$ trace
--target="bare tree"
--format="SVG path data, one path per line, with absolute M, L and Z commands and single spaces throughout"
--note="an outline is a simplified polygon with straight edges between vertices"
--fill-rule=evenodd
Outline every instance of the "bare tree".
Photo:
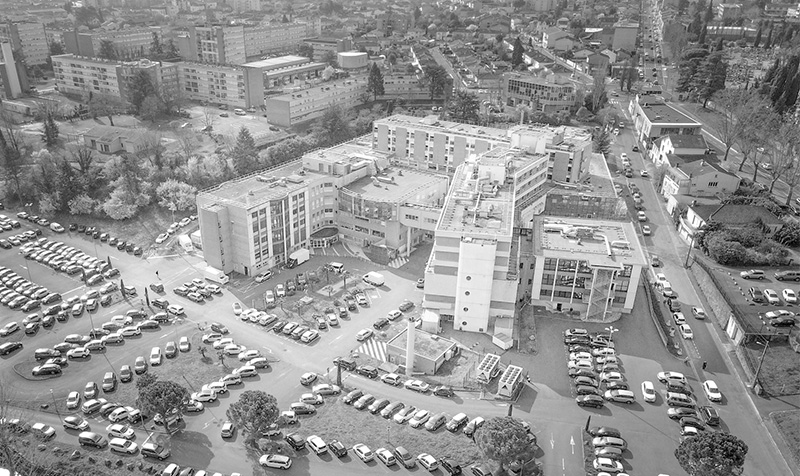
M 592 111 L 595 114 L 598 110 L 605 93 L 605 80 L 606 74 L 605 69 L 598 68 L 593 75 L 593 85 L 591 93 Z
M 212 109 L 204 106 L 203 110 L 202 123 L 204 127 L 204 131 L 209 133 L 210 135 L 215 124 L 217 119 L 216 112 Z
M 178 142 L 179 149 L 181 153 L 181 158 L 184 164 L 188 163 L 190 159 L 194 156 L 198 145 L 194 131 L 188 128 L 178 129 L 176 134 Z
M 739 165 L 738 171 L 742 171 L 745 164 L 748 160 L 752 158 L 755 167 L 754 178 L 754 182 L 757 177 L 758 165 L 764 158 L 760 150 L 764 148 L 765 143 L 765 139 L 774 129 L 778 127 L 780 118 L 771 109 L 755 111 L 752 116 L 746 119 L 740 119 L 743 126 L 737 140 L 742 156 L 742 160 Z
M 800 150 L 800 130 L 797 125 L 792 121 L 784 121 L 774 133 L 768 147 L 768 154 L 770 166 L 768 171 L 771 178 L 769 192 L 772 193 L 774 187 L 778 180 L 783 178 L 785 183 L 789 186 L 789 194 L 787 200 L 787 205 L 791 201 L 792 195 L 792 189 L 797 181 L 800 174 L 798 170 L 797 157 Z
M 72 161 L 78 166 L 78 170 L 85 176 L 89 174 L 96 159 L 96 156 L 93 149 L 85 145 L 79 137 L 69 150 Z
M 13 184 L 17 197 L 21 199 L 29 194 L 23 192 L 23 183 L 25 172 L 25 166 L 29 159 L 30 151 L 28 146 L 24 139 L 20 130 L 16 127 L 8 113 L 3 110 L 0 113 L 0 160 L 2 163 L 2 171 L 6 179 Z
M 766 104 L 755 90 L 735 89 L 725 89 L 714 94 L 714 103 L 717 107 L 718 117 L 717 129 L 720 139 L 725 146 L 725 151 L 723 162 L 727 161 L 730 150 L 740 137 L 747 126 L 747 122 Z

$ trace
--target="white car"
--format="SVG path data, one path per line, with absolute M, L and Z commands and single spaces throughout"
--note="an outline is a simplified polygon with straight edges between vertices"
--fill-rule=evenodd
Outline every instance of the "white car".
M 373 461 L 374 455 L 370 449 L 365 445 L 360 443 L 353 446 L 353 452 L 365 463 Z
M 113 423 L 119 422 L 127 419 L 129 415 L 128 409 L 124 407 L 120 407 L 116 409 L 110 414 L 109 413 L 108 419 Z
M 573 352 L 569 354 L 569 360 L 573 361 L 582 360 L 591 360 L 593 355 L 588 352 Z
M 286 294 L 284 285 L 282 284 L 277 284 L 275 288 L 275 294 L 279 297 L 285 297 Z
M 248 361 L 255 358 L 262 357 L 262 355 L 260 351 L 256 349 L 250 349 L 252 350 L 247 350 L 243 352 L 242 352 L 238 355 L 238 359 L 243 362 Z
M 373 330 L 368 328 L 365 328 L 358 332 L 356 336 L 357 341 L 363 341 L 369 338 L 373 335 Z
M 409 422 L 409 426 L 413 428 L 417 428 L 421 426 L 427 422 L 431 415 L 428 410 L 421 409 L 416 412 L 413 417 Z
M 779 304 L 780 302 L 777 292 L 772 289 L 766 289 L 762 292 L 765 298 L 769 304 Z
M 772 311 L 765 313 L 765 317 L 769 319 L 781 318 L 786 317 L 794 317 L 795 315 L 794 313 L 786 310 L 775 310 L 777 311 Z
M 243 309 L 239 302 L 234 302 L 232 305 L 233 311 L 236 316 L 239 316 L 241 313 L 242 315 Z
M 272 274 L 272 272 L 270 271 L 266 271 L 255 276 L 255 280 L 257 283 L 261 283 L 271 278 Z
M 684 339 L 693 339 L 693 333 L 689 325 L 687 324 L 681 324 L 679 328 L 681 334 Z
M 703 309 L 699 307 L 692 307 L 692 314 L 696 319 L 700 319 L 701 320 L 705 319 L 707 315 Z
M 80 404 L 81 398 L 80 393 L 76 391 L 71 391 L 68 395 L 66 402 L 66 409 L 77 409 Z
M 176 316 L 183 315 L 185 312 L 184 308 L 180 305 L 176 304 L 171 304 L 167 307 L 167 311 L 171 314 L 176 315 Z
M 134 454 L 138 449 L 138 445 L 130 440 L 122 438 L 112 438 L 108 444 L 109 448 L 111 451 L 129 454 Z
M 124 337 L 132 337 L 141 335 L 141 331 L 138 327 L 132 326 L 128 327 L 125 327 L 118 332 Z
M 624 376 L 619 372 L 611 371 L 613 372 L 602 372 L 600 375 L 600 380 L 603 382 L 617 381 L 621 382 L 625 381 Z
M 394 321 L 402 316 L 402 312 L 398 310 L 393 310 L 388 313 L 387 317 L 390 321 Z
M 234 342 L 233 338 L 223 338 L 216 340 L 212 345 L 213 348 L 217 350 L 222 349 L 228 345 L 234 343 Z
M 613 459 L 609 458 L 599 457 L 601 458 L 596 458 L 593 462 L 594 469 L 602 471 L 606 471 L 616 473 L 623 471 L 623 467 L 622 463 Z
M 686 323 L 686 321 L 685 317 L 682 312 L 677 312 L 672 315 L 674 321 L 676 325 L 680 326 Z
M 258 376 L 258 370 L 253 366 L 245 365 L 238 368 L 233 371 L 233 375 L 239 376 L 241 378 Z
M 719 389 L 716 384 L 713 380 L 705 380 L 702 386 L 705 394 L 710 401 L 718 403 L 722 402 L 722 395 Z
M 191 345 L 189 340 L 187 336 L 182 336 L 179 341 L 179 350 L 182 352 L 189 352 Z
M 247 350 L 246 347 L 240 344 L 231 343 L 225 346 L 223 350 L 225 354 L 230 356 L 237 355 Z
M 439 466 L 439 462 L 431 455 L 427 453 L 423 453 L 417 456 L 417 460 L 419 464 L 425 468 L 430 472 L 435 471 Z
M 203 335 L 201 340 L 205 343 L 213 343 L 223 338 L 222 334 L 214 332 L 206 334 Z
M 288 456 L 277 454 L 266 454 L 259 457 L 259 462 L 262 466 L 279 469 L 289 469 L 292 464 L 292 460 Z
M 658 283 L 668 282 L 666 275 L 663 273 L 657 273 L 656 275 L 656 279 Z
M 654 403 L 656 400 L 656 392 L 653 383 L 650 381 L 644 381 L 641 385 L 642 392 L 644 401 L 651 403 Z
M 573 360 L 568 363 L 568 369 L 585 369 L 594 370 L 594 364 L 592 360 Z
M 797 303 L 797 296 L 795 292 L 793 290 L 789 289 L 784 289 L 782 292 L 782 296 L 784 300 L 788 303 Z
M 425 393 L 429 391 L 430 387 L 428 384 L 420 380 L 407 380 L 404 385 L 406 389 L 412 390 L 421 393 Z
M 158 244 L 160 244 L 166 241 L 169 237 L 169 235 L 165 233 L 159 234 L 155 241 Z
M 202 391 L 212 391 L 218 394 L 222 394 L 227 393 L 228 389 L 227 390 L 227 386 L 224 382 L 216 381 L 202 386 Z
M 206 389 L 202 389 L 201 391 L 193 393 L 191 396 L 191 399 L 201 402 L 214 402 L 217 398 L 216 392 L 212 390 Z
M 682 383 L 686 383 L 686 378 L 682 373 L 671 371 L 667 371 L 663 372 L 659 372 L 657 375 L 658 380 L 663 383 L 669 381 L 667 380 L 673 381 L 677 381 Z
M 112 424 L 107 426 L 106 430 L 111 438 L 119 438 L 130 439 L 134 438 L 135 434 L 134 430 L 131 428 L 129 426 L 117 423 Z

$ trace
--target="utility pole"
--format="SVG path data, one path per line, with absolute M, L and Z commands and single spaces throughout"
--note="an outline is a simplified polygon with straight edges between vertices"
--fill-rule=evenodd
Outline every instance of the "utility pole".
M 763 364 L 764 359 L 769 347 L 771 342 L 771 338 L 773 334 L 769 334 L 768 338 L 763 351 L 760 357 L 756 370 L 752 383 L 750 385 L 754 392 L 756 391 L 756 386 L 758 383 L 758 377 Z

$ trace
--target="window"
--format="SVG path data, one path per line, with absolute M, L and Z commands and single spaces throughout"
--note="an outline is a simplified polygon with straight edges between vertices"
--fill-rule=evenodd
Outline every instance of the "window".
M 708 185 L 708 187 L 716 187 L 720 184 L 717 182 L 709 182 Z
M 544 266 L 544 270 L 555 270 L 556 268 L 557 259 L 553 258 L 545 258 Z

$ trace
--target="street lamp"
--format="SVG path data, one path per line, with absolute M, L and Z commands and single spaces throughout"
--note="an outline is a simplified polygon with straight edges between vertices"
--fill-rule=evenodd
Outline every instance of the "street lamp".
M 753 380 L 750 386 L 757 395 L 759 393 L 756 390 L 756 386 L 758 383 L 758 379 L 763 362 L 771 342 L 771 337 L 775 334 L 769 334 L 763 351 L 760 357 Z
M 609 341 L 613 340 L 612 339 L 613 333 L 619 332 L 619 329 L 612 327 L 614 326 L 610 326 L 605 328 L 605 329 L 609 334 Z
M 63 425 L 63 421 L 60 414 L 56 400 L 54 396 L 54 393 L 52 388 L 49 390 L 53 401 L 54 407 L 55 410 L 59 419 L 62 423 Z

